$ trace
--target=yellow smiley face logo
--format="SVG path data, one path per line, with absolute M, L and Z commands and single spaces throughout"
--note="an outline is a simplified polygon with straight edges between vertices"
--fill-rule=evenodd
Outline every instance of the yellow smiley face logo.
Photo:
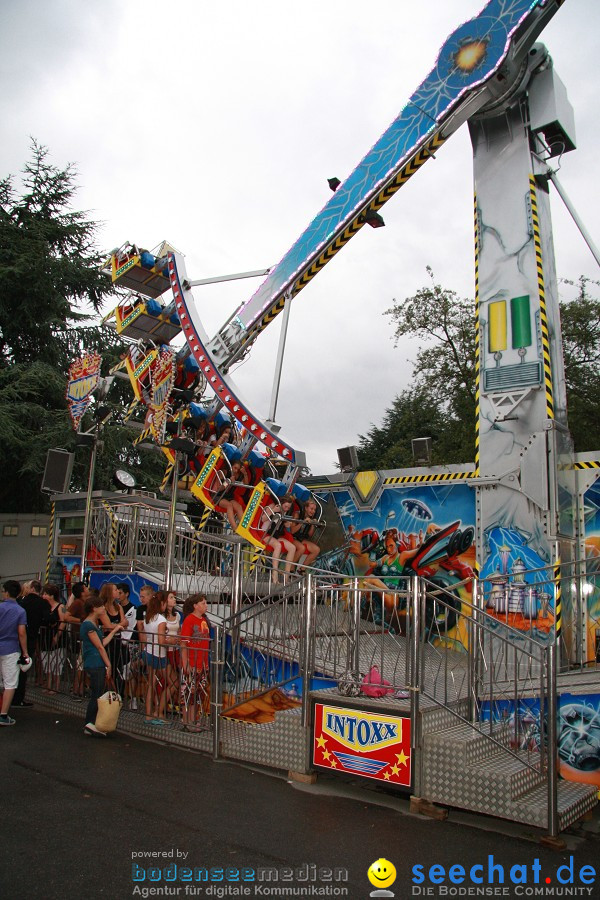
M 396 880 L 396 870 L 393 864 L 386 859 L 380 858 L 370 865 L 367 873 L 370 883 L 377 888 L 387 888 Z

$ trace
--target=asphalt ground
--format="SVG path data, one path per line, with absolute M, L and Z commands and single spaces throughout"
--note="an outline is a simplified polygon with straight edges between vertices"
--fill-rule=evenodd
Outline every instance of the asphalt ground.
M 521 825 L 453 811 L 445 822 L 410 813 L 408 797 L 364 789 L 350 782 L 320 777 L 315 785 L 295 785 L 282 775 L 228 762 L 215 762 L 205 756 L 116 733 L 106 739 L 83 736 L 82 719 L 38 708 L 15 711 L 16 726 L 0 728 L 1 830 L 0 898 L 116 898 L 167 896 L 238 897 L 338 896 L 361 900 L 375 889 L 366 877 L 369 867 L 381 857 L 394 865 L 397 879 L 386 887 L 397 899 L 415 896 L 600 897 L 600 878 L 585 870 L 586 887 L 579 878 L 582 865 L 600 870 L 600 815 L 564 833 L 566 849 L 552 850 L 539 844 L 540 833 Z M 433 865 L 443 866 L 443 882 L 433 883 L 428 870 Z M 489 877 L 490 855 L 503 872 L 504 884 L 499 884 L 500 870 L 496 869 L 492 886 Z M 565 864 L 559 876 L 568 882 L 572 866 L 574 883 L 562 885 L 556 871 Z M 511 866 L 520 866 L 511 881 Z M 432 876 L 442 878 L 440 868 Z

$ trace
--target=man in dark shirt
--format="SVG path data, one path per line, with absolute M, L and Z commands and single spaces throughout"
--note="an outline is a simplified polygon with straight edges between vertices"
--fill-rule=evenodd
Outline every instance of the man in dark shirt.
M 41 596 L 41 583 L 35 579 L 23 585 L 21 597 L 17 601 L 25 611 L 27 618 L 27 645 L 28 655 L 35 660 L 36 647 L 40 628 L 47 622 L 50 612 L 48 603 Z M 28 672 L 20 671 L 19 680 L 12 703 L 12 707 L 29 708 L 35 705 L 30 701 L 25 700 L 25 694 Z

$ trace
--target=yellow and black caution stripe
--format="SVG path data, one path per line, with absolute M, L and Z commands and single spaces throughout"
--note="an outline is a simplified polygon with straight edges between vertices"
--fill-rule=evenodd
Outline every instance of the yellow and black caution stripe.
M 206 506 L 203 513 L 200 521 L 195 531 L 196 535 L 203 531 L 208 521 L 213 510 L 210 507 Z
M 474 471 L 466 472 L 444 473 L 432 473 L 420 475 L 415 475 L 392 477 L 385 478 L 383 481 L 384 486 L 404 484 L 418 484 L 436 482 L 443 482 L 470 479 L 476 477 Z
M 475 341 L 475 366 L 476 388 L 475 433 L 475 473 L 478 478 L 480 469 L 480 349 L 480 318 L 479 295 L 479 262 L 480 246 L 479 223 L 477 201 L 477 197 L 475 193 L 474 200 L 474 250 L 475 272 L 475 326 L 476 330 Z
M 540 312 L 540 326 L 541 334 L 547 419 L 554 419 L 553 381 L 552 376 L 547 312 L 545 294 L 545 286 L 538 210 L 535 180 L 531 173 L 529 177 L 531 212 L 535 252 Z
M 446 140 L 437 132 L 429 140 L 418 152 L 380 192 L 371 202 L 366 210 L 362 210 L 350 224 L 323 250 L 321 254 L 297 279 L 289 293 L 293 297 L 312 280 L 312 279 L 366 223 L 365 216 L 370 211 L 377 212 L 435 152 Z M 244 344 L 255 339 L 258 334 L 283 310 L 285 303 L 285 298 L 281 297 L 249 331 Z
M 165 491 L 173 473 L 174 465 L 173 463 L 168 463 L 159 489 L 162 494 Z
M 127 422 L 129 420 L 136 409 L 139 403 L 138 399 L 134 398 L 130 404 L 127 410 L 123 419 L 123 422 Z
M 555 597 L 555 630 L 556 638 L 558 639 L 560 635 L 562 623 L 562 608 L 561 585 L 561 562 L 559 557 L 555 562 L 553 567 L 554 571 Z
M 110 528 L 110 538 L 108 558 L 109 558 L 110 562 L 114 562 L 116 555 L 117 536 L 118 528 L 118 522 L 113 510 L 107 501 L 102 500 L 102 504 L 109 518 L 111 527 Z
M 593 460 L 595 461 L 578 462 L 574 463 L 573 468 L 577 470 L 594 469 L 600 468 L 600 460 Z
M 151 427 L 145 429 L 134 439 L 133 444 L 134 446 L 144 441 L 149 438 L 154 439 L 154 433 Z
M 48 542 L 47 556 L 47 560 L 45 574 L 45 581 L 48 582 L 50 578 L 50 574 L 51 560 L 53 555 L 54 543 L 54 536 L 56 516 L 55 503 L 51 502 L 51 507 Z
M 255 548 L 252 554 L 248 571 L 248 574 L 251 574 L 258 563 L 263 556 L 266 551 L 262 548 Z

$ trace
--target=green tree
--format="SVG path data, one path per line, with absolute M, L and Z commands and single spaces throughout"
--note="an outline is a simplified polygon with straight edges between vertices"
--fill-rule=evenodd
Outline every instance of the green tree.
M 413 464 L 411 438 L 432 436 L 432 460 L 434 464 L 462 463 L 474 460 L 476 397 L 474 302 L 436 284 L 432 271 L 428 266 L 427 270 L 431 283 L 386 311 L 395 325 L 394 340 L 409 336 L 426 342 L 416 353 L 412 382 L 385 413 L 383 423 L 359 438 L 359 457 L 361 468 L 394 468 Z M 589 284 L 600 284 L 582 276 L 576 284 L 579 292 L 573 300 L 560 303 L 569 425 L 577 452 L 600 449 L 600 424 L 596 413 L 600 403 L 600 302 L 589 295 Z
M 111 282 L 99 269 L 101 258 L 95 247 L 97 224 L 84 213 L 70 208 L 76 191 L 76 172 L 72 164 L 61 170 L 50 163 L 47 149 L 33 141 L 30 160 L 24 167 L 20 192 L 12 175 L 0 181 L 0 509 L 4 512 L 33 512 L 45 509 L 46 499 L 39 491 L 47 450 L 52 447 L 74 448 L 75 440 L 65 396 L 68 367 L 86 349 L 97 349 L 103 356 L 104 369 L 117 359 L 122 346 L 115 335 L 89 321 L 112 290 Z M 103 469 L 130 453 L 132 432 L 117 431 L 107 441 L 107 458 L 101 466 L 98 486 L 103 486 Z M 88 452 L 78 450 L 73 486 L 85 488 Z
M 366 436 L 360 436 L 359 457 L 361 469 L 391 469 L 414 465 L 411 440 L 417 437 L 431 437 L 434 457 L 433 462 L 447 462 L 452 454 L 451 444 L 455 431 L 450 428 L 446 414 L 420 385 L 404 391 L 396 397 L 391 406 L 386 412 L 381 426 L 373 426 Z
M 572 301 L 561 303 L 561 322 L 567 393 L 568 420 L 576 451 L 585 452 L 600 449 L 600 424 L 597 411 L 600 407 L 600 301 L 590 296 L 589 285 L 600 286 L 600 282 L 581 276 L 576 283 L 565 279 L 566 284 L 578 286 L 578 294 Z

